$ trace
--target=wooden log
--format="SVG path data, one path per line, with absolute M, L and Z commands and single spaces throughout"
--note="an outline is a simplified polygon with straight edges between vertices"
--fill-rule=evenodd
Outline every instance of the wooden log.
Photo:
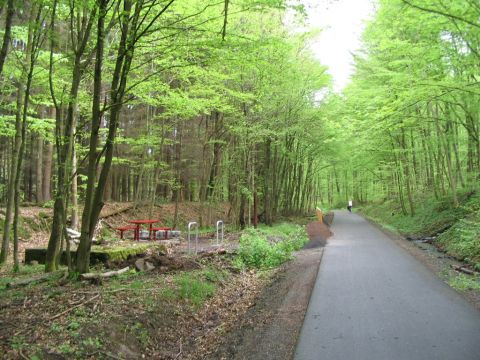
M 458 271 L 471 275 L 475 275 L 476 273 L 476 272 L 470 269 L 460 266 L 455 265 L 451 265 L 454 270 Z
M 46 249 L 40 248 L 26 248 L 25 251 L 25 263 L 29 264 L 33 261 L 37 261 L 40 264 L 44 264 L 46 255 Z M 106 263 L 109 259 L 108 253 L 100 251 L 91 251 L 90 258 L 90 264 L 93 265 L 100 263 Z M 61 255 L 60 263 L 66 265 L 67 261 L 66 262 L 67 256 L 66 251 L 63 251 Z M 71 255 L 70 255 L 73 259 L 76 255 L 76 251 L 70 251 Z
M 82 280 L 86 280 L 99 279 L 107 278 L 119 275 L 128 271 L 130 269 L 128 266 L 119 270 L 111 271 L 103 273 L 89 273 L 81 274 L 80 277 Z
M 133 208 L 133 205 L 129 205 L 125 207 L 120 209 L 109 212 L 103 215 L 100 215 L 100 219 L 104 219 L 121 213 L 125 212 Z
M 6 288 L 15 288 L 19 287 L 26 286 L 33 283 L 39 283 L 47 281 L 58 274 L 58 272 L 53 272 L 55 273 L 50 273 L 44 274 L 30 278 L 16 281 L 9 282 L 6 284 Z

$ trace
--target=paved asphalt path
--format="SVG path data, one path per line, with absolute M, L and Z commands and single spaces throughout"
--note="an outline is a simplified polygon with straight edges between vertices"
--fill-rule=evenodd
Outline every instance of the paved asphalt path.
M 335 215 L 333 227 L 334 236 L 327 243 L 301 332 L 295 355 L 296 360 L 480 360 L 480 313 L 434 274 L 384 234 L 358 215 L 339 210 Z

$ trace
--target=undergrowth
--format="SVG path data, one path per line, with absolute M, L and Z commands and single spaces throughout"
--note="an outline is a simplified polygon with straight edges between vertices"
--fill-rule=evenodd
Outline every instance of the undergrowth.
M 439 246 L 450 254 L 457 258 L 473 265 L 478 270 L 480 270 L 480 210 L 477 210 L 457 222 L 449 229 L 440 235 L 436 241 Z
M 239 244 L 238 255 L 235 261 L 236 265 L 240 267 L 261 268 L 268 268 L 280 265 L 284 262 L 290 260 L 293 252 L 302 248 L 309 239 L 303 227 L 293 224 L 283 223 L 271 227 L 263 226 L 256 229 L 248 229 L 242 234 Z

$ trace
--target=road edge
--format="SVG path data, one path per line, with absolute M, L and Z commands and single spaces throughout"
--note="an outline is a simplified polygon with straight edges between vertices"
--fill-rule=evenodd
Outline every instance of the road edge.
M 433 257 L 429 256 L 425 249 L 408 240 L 399 234 L 385 227 L 371 218 L 362 213 L 356 213 L 363 218 L 393 241 L 395 244 L 408 253 L 421 263 L 438 278 L 478 310 L 480 311 L 480 291 L 460 291 L 451 286 L 450 285 L 441 274 L 445 269 L 449 268 L 451 263 L 461 265 L 462 263 L 449 257 L 445 257 L 446 260 L 442 261 L 438 258 L 433 261 Z

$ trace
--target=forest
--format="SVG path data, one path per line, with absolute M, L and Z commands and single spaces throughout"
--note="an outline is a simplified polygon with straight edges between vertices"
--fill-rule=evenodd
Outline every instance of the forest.
M 9 359 L 96 358 L 226 359 L 229 331 L 256 318 L 249 311 L 259 304 L 278 306 L 288 287 L 276 277 L 299 250 L 311 244 L 313 228 L 320 233 L 315 247 L 324 248 L 336 210 L 349 217 L 346 205 L 353 201 L 353 219 L 360 215 L 410 242 L 428 243 L 436 257 L 459 262 L 454 270 L 448 263 L 444 276 L 459 268 L 463 276 L 444 281 L 463 289 L 480 291 L 480 4 L 478 0 L 372 0 L 374 13 L 365 23 L 360 48 L 352 54 L 353 71 L 347 86 L 337 89 L 330 69 L 319 61 L 314 50 L 324 24 L 309 24 L 308 0 L 0 0 L 0 351 Z M 316 272 L 319 262 L 298 271 L 292 288 Z M 146 236 L 141 238 L 140 225 L 132 227 L 132 219 L 152 219 Z M 26 251 L 41 247 L 43 259 L 27 260 Z M 190 229 L 196 225 L 199 230 L 192 255 Z M 159 240 L 151 224 L 161 224 Z M 318 1 L 332 7 L 338 0 Z
M 446 200 L 447 207 L 456 208 L 477 190 L 480 165 L 479 111 L 478 107 L 479 3 L 469 0 L 444 3 L 437 0 L 410 1 L 402 0 L 378 1 L 376 14 L 363 33 L 363 48 L 355 54 L 355 71 L 350 83 L 341 93 L 333 91 L 329 71 L 314 58 L 310 46 L 319 32 L 301 30 L 305 12 L 303 4 L 278 0 L 252 0 L 212 2 L 196 1 L 28 1 L 5 0 L 2 4 L 3 40 L 0 55 L 0 74 L 2 79 L 0 137 L 0 202 L 5 205 L 0 263 L 6 261 L 13 243 L 13 258 L 18 268 L 19 207 L 31 204 L 54 208 L 46 265 L 47 271 L 56 270 L 67 226 L 82 232 L 75 268 L 81 272 L 87 271 L 91 240 L 104 203 L 112 201 L 151 207 L 158 203 L 196 202 L 206 207 L 227 202 L 229 222 L 241 228 L 261 222 L 270 225 L 280 216 L 306 213 L 317 206 L 342 207 L 350 197 L 358 204 L 390 203 L 400 215 L 413 217 L 424 202 Z
M 328 91 L 330 80 L 325 68 L 314 59 L 308 45 L 317 34 L 291 31 L 301 20 L 303 7 L 276 1 L 241 1 L 234 3 L 139 1 L 44 1 L 18 2 L 10 0 L 3 4 L 4 31 L 0 59 L 2 90 L 0 198 L 6 207 L 0 260 L 5 263 L 12 238 L 17 266 L 19 208 L 22 203 L 50 204 L 54 209 L 47 267 L 54 269 L 67 222 L 73 228 L 81 228 L 82 238 L 76 265 L 83 272 L 92 235 L 104 202 L 117 201 L 139 204 L 191 201 L 211 204 L 229 202 L 232 222 L 241 227 L 261 219 L 268 225 L 280 214 L 302 213 L 318 204 L 337 206 L 353 196 L 359 204 L 382 199 L 395 199 L 404 215 L 415 215 L 419 196 L 450 197 L 453 208 L 459 205 L 459 190 L 475 191 L 480 167 L 480 146 L 477 98 L 478 20 L 479 7 L 475 1 L 457 1 L 441 7 L 435 2 L 383 1 L 364 34 L 364 48 L 355 56 L 356 70 L 351 83 L 341 95 Z M 287 12 L 293 19 L 285 22 Z
M 436 237 L 436 245 L 480 269 L 480 200 L 479 193 L 480 167 L 479 76 L 477 65 L 479 60 L 480 8 L 478 1 L 440 1 L 434 0 L 414 1 L 380 1 L 374 18 L 367 26 L 363 34 L 363 47 L 355 56 L 355 72 L 350 83 L 341 94 L 332 94 L 319 109 L 328 137 L 328 158 L 322 160 L 328 167 L 321 178 L 321 193 L 328 197 L 324 201 L 338 207 L 350 196 L 363 206 L 364 213 L 406 235 Z
M 315 104 L 315 93 L 329 84 L 326 69 L 314 60 L 308 48 L 312 33 L 292 33 L 282 20 L 286 10 L 301 15 L 301 6 L 288 6 L 282 1 L 204 2 L 200 1 L 44 1 L 20 2 L 11 0 L 2 7 L 5 21 L 0 69 L 4 83 L 2 96 L 0 200 L 6 205 L 0 262 L 6 262 L 11 241 L 17 267 L 19 208 L 24 202 L 53 206 L 54 212 L 47 256 L 47 272 L 56 269 L 66 226 L 80 229 L 82 234 L 76 260 L 76 270 L 86 272 L 93 233 L 104 202 L 112 201 L 131 202 L 145 206 L 159 202 L 229 203 L 232 222 L 242 228 L 261 212 L 267 225 L 281 212 L 296 213 L 313 207 L 317 200 L 319 162 L 316 156 L 318 135 L 322 127 Z

